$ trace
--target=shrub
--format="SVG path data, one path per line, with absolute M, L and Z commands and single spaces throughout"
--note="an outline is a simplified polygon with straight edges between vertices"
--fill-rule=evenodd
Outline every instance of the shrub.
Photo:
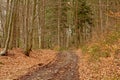
M 87 53 L 88 49 L 88 46 L 84 45 L 86 46 L 82 46 L 82 53 L 85 53 L 83 54 Z
M 114 32 L 116 33 L 113 33 L 106 38 L 105 43 L 106 44 L 113 44 L 118 41 L 118 40 L 120 37 L 120 33 L 118 32 Z
M 91 46 L 88 50 L 89 55 L 90 53 L 90 58 L 92 61 L 96 61 L 99 60 L 100 54 L 100 47 L 98 45 L 95 45 Z
M 107 50 L 102 50 L 101 46 L 97 45 L 95 45 L 91 46 L 88 50 L 89 55 L 90 53 L 90 59 L 93 61 L 97 61 L 102 57 L 107 58 L 105 57 L 110 57 L 110 52 Z

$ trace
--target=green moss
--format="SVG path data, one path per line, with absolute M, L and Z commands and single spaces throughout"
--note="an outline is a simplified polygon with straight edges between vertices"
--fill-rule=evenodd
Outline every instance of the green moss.
M 102 57 L 107 58 L 105 57 L 110 57 L 110 53 L 109 50 L 103 50 L 102 51 L 101 46 L 97 45 L 94 45 L 88 49 L 88 53 L 89 53 L 91 57 L 90 58 L 91 61 L 100 61 L 98 60 Z
M 94 45 L 92 46 L 88 49 L 88 53 L 89 53 L 91 57 L 90 58 L 91 61 L 98 61 L 100 57 L 100 47 L 98 45 Z
M 118 43 L 118 41 L 120 38 L 120 31 L 115 31 L 113 32 L 107 36 L 106 35 L 106 39 L 105 37 L 104 40 L 100 42 L 96 43 L 98 44 L 93 43 L 92 46 L 90 45 L 83 46 L 82 49 L 83 53 L 88 53 L 90 56 L 90 60 L 94 61 L 98 61 L 101 57 L 106 58 L 111 56 L 111 48 L 107 47 L 106 46 L 106 45 L 110 46 Z
M 106 57 L 104 58 L 109 57 L 111 56 L 110 53 L 111 52 L 103 51 L 100 56 L 101 57 Z
M 88 49 L 88 46 L 84 45 L 86 46 L 82 46 L 81 50 L 82 48 L 82 53 L 85 53 L 83 54 L 87 53 Z
M 89 54 L 90 53 L 95 53 L 100 51 L 100 46 L 96 45 L 94 45 L 92 46 L 88 49 Z
M 109 44 L 115 44 L 113 43 L 117 42 L 120 37 L 120 32 L 115 32 L 113 33 L 107 37 L 104 43 L 107 44 L 111 45 Z
M 68 50 L 68 48 L 63 47 L 59 48 L 58 52 L 59 51 L 64 51 Z

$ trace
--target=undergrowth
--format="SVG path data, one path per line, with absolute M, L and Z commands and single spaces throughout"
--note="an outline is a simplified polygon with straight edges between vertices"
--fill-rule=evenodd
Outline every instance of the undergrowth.
M 102 40 L 101 42 L 97 42 L 89 44 L 86 45 L 82 47 L 82 50 L 84 54 L 89 54 L 90 56 L 90 60 L 93 61 L 99 61 L 101 57 L 102 58 L 112 57 L 114 55 L 115 51 L 119 49 L 120 47 L 119 48 L 120 44 L 119 42 L 120 40 L 120 31 L 115 31 L 117 32 L 113 32 L 107 36 L 103 39 Z

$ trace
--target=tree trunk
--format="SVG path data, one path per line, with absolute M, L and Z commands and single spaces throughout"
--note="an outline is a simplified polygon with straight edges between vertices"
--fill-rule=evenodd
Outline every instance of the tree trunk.
M 45 0 L 42 0 L 42 14 L 41 18 L 42 16 L 41 25 L 41 48 L 45 48 Z
M 11 7 L 9 12 L 9 16 L 8 16 L 10 20 L 9 22 L 8 31 L 7 38 L 5 43 L 5 47 L 3 51 L 0 52 L 1 57 L 3 55 L 7 55 L 8 48 L 11 36 L 12 25 L 13 13 L 13 9 L 15 6 L 14 7 L 14 2 L 15 1 L 11 0 Z M 8 20 L 8 19 L 7 18 L 7 20 Z
M 26 23 L 25 28 L 25 47 L 24 54 L 28 56 L 29 56 L 29 51 L 31 51 L 27 49 L 29 49 L 28 38 L 28 26 L 29 22 L 28 24 L 29 11 L 29 5 L 30 1 L 28 0 L 26 0 L 26 12 L 25 23 L 26 21 L 25 25 Z

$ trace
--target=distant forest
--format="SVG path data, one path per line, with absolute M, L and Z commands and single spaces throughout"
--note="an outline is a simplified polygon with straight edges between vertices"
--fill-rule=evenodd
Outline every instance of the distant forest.
M 120 0 L 0 0 L 0 47 L 5 49 L 1 52 L 0 56 L 6 54 L 8 49 L 16 48 L 20 48 L 24 49 L 24 53 L 29 56 L 29 52 L 34 49 L 61 49 L 78 48 L 85 44 L 90 42 L 91 41 L 99 39 L 100 37 L 104 37 L 104 35 L 109 33 L 109 32 L 115 30 L 113 31 L 118 30 L 118 29 L 120 25 Z

